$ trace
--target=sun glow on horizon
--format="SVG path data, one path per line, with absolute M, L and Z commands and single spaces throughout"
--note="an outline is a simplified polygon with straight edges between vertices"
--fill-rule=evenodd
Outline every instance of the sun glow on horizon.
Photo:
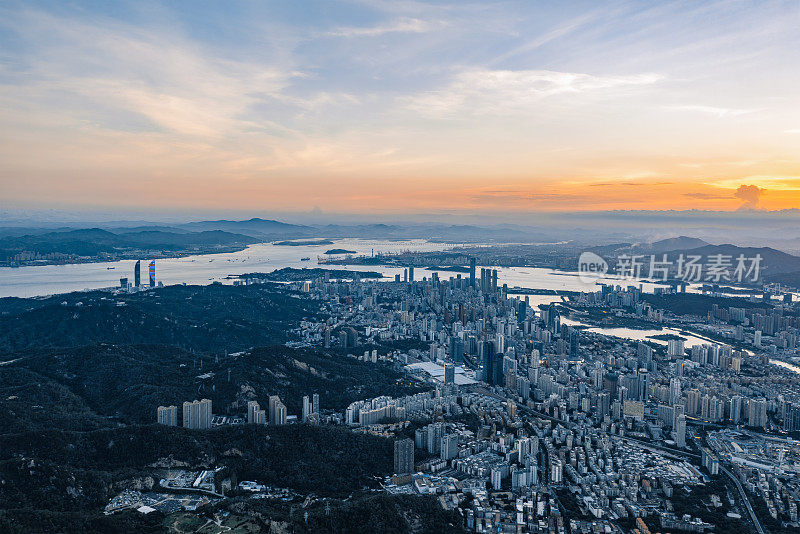
M 194 6 L 191 12 L 167 5 L 10 3 L 0 7 L 0 197 L 5 205 L 83 205 L 306 210 L 318 205 L 329 211 L 547 211 L 637 209 L 780 209 L 800 207 L 800 65 L 798 61 L 800 8 L 773 1 L 751 5 L 726 2 L 646 5 L 622 1 L 602 6 L 591 2 L 557 5 L 511 1 L 501 9 L 485 3 L 337 3 L 335 7 L 278 3 Z

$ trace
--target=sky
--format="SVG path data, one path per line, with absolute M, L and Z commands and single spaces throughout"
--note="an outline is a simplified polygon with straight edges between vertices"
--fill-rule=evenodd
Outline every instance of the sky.
M 800 3 L 760 1 L 680 2 L 513 2 L 439 2 L 358 0 L 339 2 L 3 2 L 0 6 L 0 208 L 72 208 L 350 212 L 355 213 L 528 213 L 609 210 L 778 210 L 800 206 Z

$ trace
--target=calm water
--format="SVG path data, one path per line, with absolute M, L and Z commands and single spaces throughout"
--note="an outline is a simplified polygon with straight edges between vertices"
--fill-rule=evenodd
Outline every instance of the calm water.
M 598 333 L 621 338 L 639 341 L 651 341 L 665 346 L 669 343 L 663 340 L 650 338 L 649 336 L 670 334 L 678 336 L 684 339 L 684 346 L 688 348 L 698 345 L 702 345 L 717 342 L 694 335 L 683 333 L 677 329 L 666 327 L 659 329 L 636 329 L 621 327 L 594 327 L 582 322 L 562 317 L 562 323 L 568 325 L 591 326 L 585 331 Z
M 395 241 L 379 241 L 355 239 L 336 240 L 335 245 L 280 246 L 267 243 L 251 245 L 247 249 L 232 253 L 191 256 L 156 260 L 156 279 L 166 285 L 185 283 L 190 284 L 209 284 L 214 281 L 229 283 L 228 276 L 253 272 L 267 272 L 286 267 L 317 267 L 317 256 L 323 256 L 325 251 L 332 248 L 341 248 L 355 251 L 360 254 L 412 251 L 435 251 L 454 246 L 427 242 L 423 240 Z M 119 284 L 120 277 L 127 277 L 132 282 L 135 260 L 64 265 L 31 266 L 16 268 L 0 268 L 0 296 L 28 297 L 110 287 Z M 378 271 L 391 276 L 403 270 L 394 268 L 378 268 L 370 266 L 353 266 L 351 270 Z M 142 258 L 142 281 L 147 280 L 149 260 Z M 311 261 L 301 261 L 307 257 Z
M 800 367 L 791 364 L 780 360 L 770 359 L 770 363 L 790 370 L 796 373 L 800 374 Z
M 318 267 L 317 258 L 330 248 L 340 248 L 355 251 L 359 254 L 392 253 L 407 251 L 421 252 L 443 250 L 457 246 L 453 244 L 431 243 L 423 240 L 392 241 L 356 239 L 339 239 L 332 245 L 279 246 L 268 243 L 256 244 L 238 252 L 156 260 L 156 279 L 166 285 L 183 283 L 192 284 L 208 284 L 214 281 L 229 283 L 228 276 L 252 272 L 267 272 L 286 267 Z M 62 265 L 32 266 L 16 268 L 0 268 L 0 296 L 30 297 L 117 286 L 121 277 L 128 277 L 132 282 L 135 259 L 124 261 Z M 598 286 L 582 282 L 576 273 L 567 273 L 541 268 L 498 268 L 498 281 L 513 287 L 574 291 L 594 291 Z M 378 266 L 324 266 L 331 269 L 342 268 L 364 271 L 378 271 L 390 277 L 403 272 L 401 268 Z M 430 276 L 431 271 L 417 269 L 414 277 L 419 280 L 424 276 Z M 147 280 L 147 259 L 142 257 L 142 279 Z M 608 277 L 597 281 L 616 284 L 621 283 L 619 279 Z M 440 270 L 440 278 L 454 277 L 457 273 Z M 535 303 L 549 302 L 550 296 L 542 298 L 536 296 Z M 653 284 L 643 283 L 644 289 L 652 291 Z M 311 261 L 301 261 L 307 257 Z

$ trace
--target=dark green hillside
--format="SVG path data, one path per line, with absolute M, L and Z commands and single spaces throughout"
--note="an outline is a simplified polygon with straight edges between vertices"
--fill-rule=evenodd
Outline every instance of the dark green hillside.
M 152 291 L 132 294 L 112 295 L 106 292 L 76 293 L 43 299 L 0 299 L 0 354 L 31 347 L 69 347 L 101 342 L 132 344 L 169 344 L 196 351 L 212 352 L 236 351 L 255 346 L 282 343 L 289 339 L 289 331 L 297 326 L 301 319 L 315 315 L 314 303 L 300 298 L 286 289 L 268 284 L 245 286 L 171 286 Z
M 375 486 L 377 478 L 392 470 L 392 444 L 390 440 L 352 432 L 338 427 L 290 426 L 276 427 L 252 425 L 222 428 L 209 431 L 192 431 L 153 425 L 78 433 L 52 430 L 0 436 L 0 511 L 0 528 L 7 520 L 5 532 L 24 524 L 27 518 L 36 517 L 59 524 L 77 512 L 81 512 L 82 521 L 100 521 L 102 508 L 110 497 L 133 485 L 146 490 L 154 486 L 157 470 L 149 466 L 157 462 L 180 462 L 190 469 L 199 469 L 213 465 L 226 467 L 221 476 L 241 480 L 251 479 L 324 496 L 345 496 L 355 489 Z M 112 521 L 126 521 L 124 514 Z M 62 531 L 48 528 L 43 531 Z
M 108 345 L 103 344 L 64 350 L 48 349 L 27 351 L 13 355 L 21 359 L 0 369 L 0 377 L 13 374 L 28 375 L 33 383 L 37 374 L 44 388 L 57 390 L 53 397 L 68 396 L 75 418 L 94 417 L 86 413 L 87 407 L 98 415 L 115 417 L 125 423 L 149 423 L 154 421 L 157 406 L 174 404 L 180 407 L 183 401 L 206 397 L 213 401 L 214 413 L 243 414 L 248 400 L 258 400 L 265 406 L 269 395 L 280 395 L 292 415 L 300 412 L 302 395 L 318 393 L 324 409 L 342 409 L 351 402 L 384 394 L 404 395 L 418 390 L 396 384 L 401 375 L 387 366 L 363 362 L 342 355 L 278 346 L 259 348 L 234 356 L 199 356 L 174 347 L 155 345 L 150 346 Z M 9 401 L 0 398 L 0 410 L 5 408 Z M 47 405 L 32 394 L 32 401 Z
M 0 428 L 5 432 L 19 432 L 25 430 L 40 430 L 50 428 L 66 430 L 93 430 L 116 425 L 113 421 L 97 415 L 87 404 L 85 400 L 71 391 L 69 387 L 27 369 L 10 366 L 0 366 Z

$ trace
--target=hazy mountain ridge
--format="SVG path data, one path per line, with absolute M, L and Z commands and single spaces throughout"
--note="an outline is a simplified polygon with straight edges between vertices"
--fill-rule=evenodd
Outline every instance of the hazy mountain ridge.
M 244 246 L 257 242 L 255 238 L 240 234 L 236 234 L 220 230 L 209 230 L 197 232 L 171 232 L 152 228 L 116 233 L 100 228 L 86 228 L 16 236 L 8 236 L 0 238 L 0 259 L 11 258 L 17 254 L 25 252 L 36 252 L 40 254 L 48 254 L 55 253 L 82 256 L 96 256 L 102 253 L 124 253 L 132 249 L 161 250 L 180 252 L 199 247 Z

